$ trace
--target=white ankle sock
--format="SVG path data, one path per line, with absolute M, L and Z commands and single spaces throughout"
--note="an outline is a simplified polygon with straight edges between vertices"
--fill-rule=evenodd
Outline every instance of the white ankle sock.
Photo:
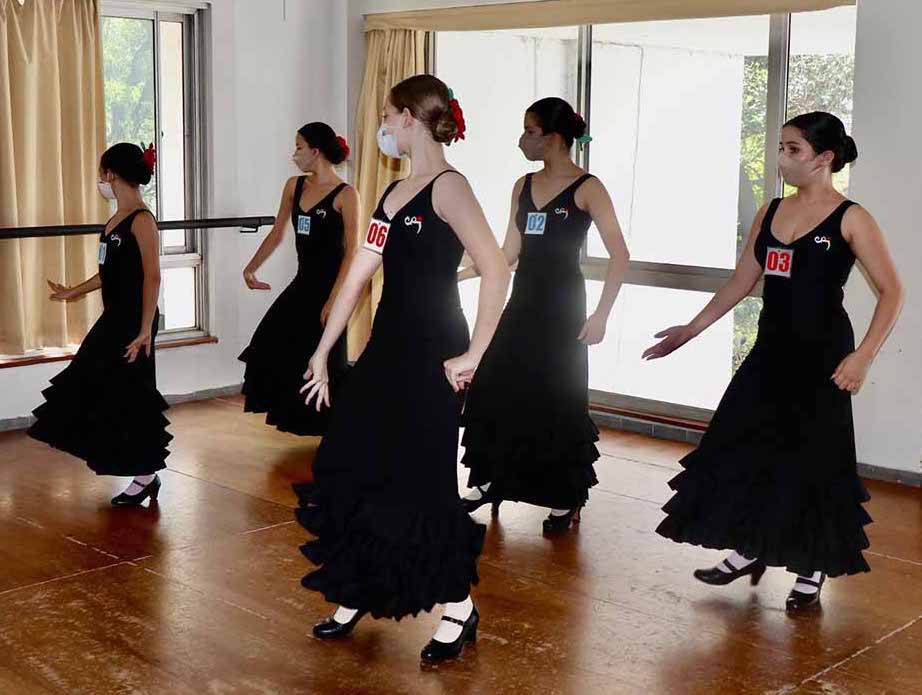
M 813 594 L 819 591 L 817 587 L 798 581 L 803 578 L 811 580 L 815 582 L 820 583 L 822 576 L 822 572 L 816 572 L 809 576 L 806 575 L 798 576 L 794 586 L 794 590 L 806 594 Z
M 156 478 L 156 474 L 146 475 L 136 476 L 125 490 L 124 493 L 130 495 L 135 495 L 139 493 Z
M 345 624 L 352 620 L 359 610 L 347 608 L 343 606 L 339 606 L 333 616 L 334 621 L 340 624 Z
M 481 489 L 485 494 L 489 489 L 492 483 L 488 482 L 478 487 L 474 487 L 463 499 L 474 502 L 479 501 L 483 496 Z
M 551 509 L 550 515 L 555 516 L 564 516 L 568 514 L 573 510 L 570 509 Z
M 737 570 L 745 569 L 744 568 L 756 561 L 756 559 L 750 559 L 735 551 L 724 560 Z M 730 573 L 730 571 L 723 562 L 722 562 L 717 565 L 720 570 L 725 573 Z
M 455 641 L 461 634 L 463 627 L 455 623 L 443 620 L 440 620 L 438 627 L 432 639 L 440 642 L 449 643 Z M 473 610 L 474 606 L 469 595 L 464 601 L 456 603 L 451 603 L 445 604 L 443 615 L 457 619 L 465 622 L 470 616 Z

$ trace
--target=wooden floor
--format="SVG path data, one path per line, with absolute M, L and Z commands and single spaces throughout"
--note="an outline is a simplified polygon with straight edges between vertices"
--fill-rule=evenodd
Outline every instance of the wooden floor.
M 781 570 L 771 570 L 756 591 L 742 583 L 715 589 L 693 581 L 691 570 L 716 562 L 719 553 L 671 544 L 653 533 L 678 459 L 688 447 L 625 433 L 605 432 L 597 469 L 600 478 L 578 531 L 551 541 L 540 536 L 543 509 L 507 504 L 492 522 L 486 507 L 476 515 L 490 524 L 475 598 L 482 615 L 480 641 L 461 661 L 422 669 L 417 655 L 435 627 L 435 615 L 399 622 L 363 620 L 351 639 L 332 644 L 312 639 L 309 628 L 331 611 L 321 598 L 298 585 L 309 564 L 296 549 L 307 535 L 293 520 L 291 483 L 306 478 L 316 442 L 266 429 L 258 416 L 244 414 L 237 398 L 179 405 L 170 412 L 175 438 L 159 506 L 149 509 L 111 509 L 107 502 L 121 481 L 94 476 L 79 462 L 15 433 L 0 434 L 0 691 L 1 695 L 145 693 L 172 695 L 391 693 L 494 695 L 623 693 L 632 695 L 739 694 L 922 694 L 922 495 L 919 490 L 872 482 L 870 575 L 829 581 L 825 589 L 823 614 L 791 618 L 782 609 L 792 579 Z

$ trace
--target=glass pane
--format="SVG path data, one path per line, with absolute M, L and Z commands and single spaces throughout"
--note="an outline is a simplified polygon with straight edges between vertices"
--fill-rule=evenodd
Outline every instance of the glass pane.
M 121 142 L 129 142 L 145 146 L 155 140 L 154 32 L 152 20 L 115 17 L 103 17 L 101 21 L 104 71 L 104 93 L 106 116 L 106 137 L 109 145 Z M 156 190 L 157 181 L 156 176 L 142 191 L 145 202 L 157 215 Z
M 195 267 L 181 267 L 162 270 L 162 295 L 161 310 L 164 328 L 170 330 L 196 327 L 196 310 Z
M 816 12 L 794 13 L 791 19 L 791 30 L 787 110 L 788 118 L 812 111 L 825 111 L 836 115 L 844 122 L 847 131 L 851 133 L 853 100 L 855 36 L 856 32 L 856 7 L 851 6 Z M 845 195 L 848 190 L 850 165 L 834 176 L 834 184 Z
M 732 374 L 734 349 L 734 326 L 732 317 L 727 315 L 696 338 L 668 357 L 652 361 L 644 361 L 640 358 L 644 350 L 656 342 L 654 335 L 667 327 L 688 323 L 714 295 L 709 293 L 632 285 L 624 285 L 609 321 L 605 341 L 589 348 L 590 387 L 596 390 L 709 409 L 714 409 L 722 396 Z M 590 312 L 597 305 L 603 282 L 587 281 L 587 305 Z
M 540 97 L 559 96 L 575 105 L 577 94 L 578 27 L 559 27 L 546 29 L 473 32 L 438 32 L 436 65 L 438 76 L 451 87 L 464 109 L 470 137 L 451 146 L 446 153 L 450 162 L 468 176 L 491 227 L 501 243 L 507 227 L 512 189 L 516 180 L 522 175 L 539 167 L 527 161 L 517 147 L 525 109 Z M 470 292 L 475 283 L 464 283 L 463 292 Z
M 162 188 L 161 195 L 163 208 L 161 218 L 165 220 L 180 220 L 186 218 L 185 145 L 184 61 L 183 26 L 182 22 L 161 22 L 161 147 L 158 164 Z M 169 230 L 162 233 L 164 247 L 174 246 L 185 247 L 186 230 Z
M 590 167 L 611 193 L 633 260 L 728 268 L 734 268 L 740 241 L 748 232 L 763 197 L 767 64 L 770 17 L 760 16 L 597 25 L 593 28 Z M 589 256 L 608 257 L 596 230 L 592 228 L 588 242 Z

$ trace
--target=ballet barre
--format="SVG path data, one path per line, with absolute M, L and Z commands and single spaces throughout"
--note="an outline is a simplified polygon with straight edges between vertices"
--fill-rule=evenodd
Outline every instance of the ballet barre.
M 228 228 L 239 227 L 241 233 L 255 233 L 261 226 L 271 226 L 275 221 L 275 217 L 269 216 L 254 216 L 250 217 L 216 218 L 170 221 L 158 221 L 158 228 L 162 231 L 168 230 L 191 229 Z M 84 225 L 59 225 L 20 227 L 0 227 L 0 240 L 7 239 L 68 236 L 90 234 L 101 234 L 105 228 L 105 224 L 86 224 Z

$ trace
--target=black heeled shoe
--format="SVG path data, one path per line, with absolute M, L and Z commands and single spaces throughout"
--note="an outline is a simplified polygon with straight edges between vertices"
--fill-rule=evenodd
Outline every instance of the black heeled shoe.
M 798 577 L 795 583 L 800 583 L 815 587 L 817 591 L 813 593 L 808 593 L 800 592 L 793 587 L 786 600 L 786 612 L 795 613 L 800 611 L 817 608 L 820 603 L 820 594 L 827 575 L 821 574 L 820 581 L 814 581 L 812 578 Z
M 544 533 L 558 533 L 568 530 L 572 524 L 578 524 L 581 520 L 581 507 L 577 507 L 562 515 L 558 515 L 550 514 L 542 523 Z
M 502 500 L 494 499 L 491 495 L 489 490 L 485 491 L 479 485 L 474 488 L 481 493 L 481 497 L 477 500 L 470 500 L 465 498 L 461 498 L 461 502 L 465 512 L 469 514 L 473 512 L 488 503 L 492 504 L 492 513 L 497 515 Z
M 338 623 L 332 616 L 314 626 L 313 631 L 314 636 L 321 639 L 329 639 L 348 636 L 360 619 L 366 615 L 366 611 L 358 611 L 348 623 Z
M 449 643 L 437 641 L 433 639 L 424 647 L 421 653 L 421 660 L 427 663 L 436 663 L 460 656 L 466 643 L 472 644 L 476 642 L 477 630 L 479 622 L 479 613 L 475 606 L 467 620 L 463 621 L 449 616 L 443 616 L 442 620 L 454 623 L 462 626 L 462 630 L 457 639 Z
M 161 485 L 159 477 L 155 475 L 155 478 L 139 492 L 133 495 L 128 495 L 125 491 L 110 500 L 113 506 L 139 506 L 148 498 L 155 502 L 158 498 Z
M 741 569 L 737 569 L 725 559 L 721 563 L 730 571 L 726 572 L 720 569 L 719 565 L 705 569 L 699 569 L 694 571 L 693 576 L 700 581 L 710 585 L 725 585 L 730 583 L 741 577 L 749 575 L 752 586 L 757 586 L 766 570 L 766 565 L 757 560 L 747 565 Z

